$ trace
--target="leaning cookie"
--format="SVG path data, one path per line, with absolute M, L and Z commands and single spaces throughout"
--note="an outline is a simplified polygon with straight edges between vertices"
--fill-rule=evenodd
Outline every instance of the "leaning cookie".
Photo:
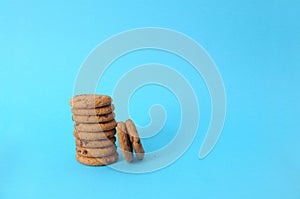
M 91 148 L 92 148 L 109 147 L 113 145 L 115 145 L 116 138 L 114 137 L 108 139 L 94 140 L 85 140 L 76 138 L 75 141 L 76 145 L 80 147 Z
M 132 120 L 128 119 L 126 122 L 126 125 L 127 131 L 130 137 L 130 140 L 132 144 L 134 150 L 136 154 L 138 159 L 141 160 L 144 158 L 144 150 L 141 142 L 135 125 Z
M 95 123 L 106 122 L 110 121 L 114 119 L 115 115 L 112 111 L 111 113 L 103 115 L 74 115 L 72 116 L 72 120 L 76 122 L 77 123 L 87 123 L 87 124 L 91 123 Z
M 79 108 L 72 108 L 72 113 L 75 115 L 81 115 L 90 116 L 103 115 L 108 114 L 114 111 L 115 108 L 113 104 L 103 107 L 99 108 L 91 108 L 87 109 Z
M 110 104 L 111 104 L 112 100 L 111 97 L 110 97 L 106 95 L 85 94 L 83 95 L 78 95 L 73 97 L 70 101 L 70 105 L 75 108 L 94 108 L 106 106 Z
M 114 137 L 115 133 L 116 135 L 116 131 L 117 130 L 113 129 L 112 130 L 100 132 L 79 132 L 75 130 L 73 133 L 74 136 L 80 139 L 85 140 L 97 140 L 108 139 Z
M 117 149 L 115 145 L 111 145 L 111 146 L 103 148 L 86 148 L 78 146 L 76 146 L 76 151 L 80 156 L 89 157 L 103 157 L 108 156 L 116 152 L 116 148 Z
M 116 151 L 115 153 L 109 156 L 98 158 L 91 158 L 82 156 L 78 154 L 76 154 L 76 157 L 77 161 L 83 164 L 90 166 L 103 166 L 111 164 L 117 161 L 118 159 L 118 154 Z
M 122 153 L 123 157 L 124 157 L 125 161 L 130 162 L 132 162 L 133 158 L 133 154 L 132 145 L 130 141 L 130 139 L 126 129 L 125 123 L 123 122 L 118 122 L 117 126 L 117 130 L 118 140 Z
M 114 129 L 117 125 L 116 121 L 114 120 L 111 121 L 103 123 L 93 124 L 88 124 L 76 123 L 74 124 L 74 128 L 78 131 L 84 131 L 93 132 L 106 131 Z

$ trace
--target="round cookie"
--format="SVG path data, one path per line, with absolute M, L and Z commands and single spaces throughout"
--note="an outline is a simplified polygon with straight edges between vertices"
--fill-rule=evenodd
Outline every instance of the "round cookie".
M 76 146 L 76 151 L 80 156 L 89 157 L 103 157 L 108 156 L 116 152 L 116 145 L 110 145 L 112 146 L 101 148 L 86 148 L 78 146 Z
M 77 123 L 85 123 L 89 124 L 90 123 L 94 123 L 107 122 L 113 120 L 115 117 L 115 115 L 112 111 L 111 113 L 103 115 L 74 115 L 72 116 L 72 120 L 76 122 Z
M 88 124 L 76 123 L 75 122 L 74 127 L 77 131 L 81 131 L 96 132 L 107 131 L 113 129 L 117 126 L 117 124 L 115 120 L 111 120 L 111 121 L 103 123 L 92 124 Z
M 130 140 L 132 144 L 134 150 L 136 154 L 138 159 L 141 160 L 144 158 L 144 150 L 141 142 L 135 125 L 132 120 L 128 119 L 126 122 L 126 125 L 127 131 L 130 137 Z
M 73 97 L 70 101 L 70 105 L 75 108 L 93 108 L 106 106 L 110 104 L 111 104 L 112 100 L 111 97 L 110 97 L 106 95 L 86 94 L 82 95 L 78 95 Z
M 112 130 L 100 132 L 79 132 L 75 130 L 73 133 L 74 136 L 80 139 L 85 140 L 97 140 L 108 139 L 114 137 L 115 133 L 116 135 L 116 130 L 114 129 Z
M 89 148 L 93 148 L 108 147 L 114 145 L 115 145 L 116 138 L 115 137 L 111 137 L 113 138 L 109 138 L 100 140 L 84 140 L 77 138 L 75 138 L 75 142 L 77 146 Z
M 124 122 L 118 122 L 117 127 L 117 131 L 118 141 L 122 152 L 123 158 L 124 156 L 125 161 L 130 162 L 134 161 L 133 160 L 133 151 L 131 142 L 129 136 L 127 132 L 126 127 Z
M 98 108 L 82 109 L 84 108 L 81 109 L 77 108 L 72 108 L 72 113 L 75 115 L 81 115 L 90 116 L 103 115 L 108 114 L 114 111 L 115 108 L 113 104 L 109 105 L 104 107 Z
M 115 153 L 109 156 L 98 158 L 92 158 L 81 156 L 78 154 L 76 154 L 76 158 L 79 163 L 84 164 L 90 166 L 103 166 L 111 164 L 117 161 L 118 159 L 118 154 L 116 151 Z

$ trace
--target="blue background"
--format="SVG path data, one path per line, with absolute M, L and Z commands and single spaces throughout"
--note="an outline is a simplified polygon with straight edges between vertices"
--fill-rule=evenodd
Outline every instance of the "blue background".
M 300 55 L 300 2 L 295 0 L 253 1 L 168 1 L 76 1 L 52 1 L 48 3 L 37 1 L 25 1 L 1 0 L 0 5 L 0 136 L 0 198 L 93 198 L 97 197 L 114 198 L 124 197 L 129 198 L 269 198 L 300 198 L 300 138 L 299 133 L 300 111 L 299 101 Z M 167 63 L 187 77 L 197 92 L 201 113 L 200 127 L 197 136 L 189 150 L 175 163 L 162 170 L 146 174 L 127 174 L 105 167 L 89 167 L 78 164 L 74 157 L 75 151 L 70 107 L 68 103 L 72 95 L 74 81 L 81 64 L 94 47 L 114 34 L 130 29 L 149 26 L 162 27 L 176 30 L 193 38 L 205 48 L 217 65 L 223 78 L 227 95 L 227 116 L 225 125 L 219 141 L 210 155 L 201 161 L 197 158 L 210 118 L 209 96 L 202 80 L 193 70 L 182 66 L 183 62 L 176 56 L 161 52 L 145 51 L 134 53 L 122 58 L 109 69 L 103 78 L 107 86 L 98 90 L 110 94 L 114 82 L 127 70 L 139 64 L 150 62 Z M 133 97 L 130 106 L 132 117 L 140 124 L 147 124 L 149 120 L 146 113 L 148 105 L 161 101 L 171 113 L 163 132 L 176 131 L 179 109 L 174 96 L 159 87 L 149 86 L 139 90 Z M 150 150 L 161 147 L 169 136 L 165 136 L 160 140 L 145 140 L 145 149 Z M 143 105 L 140 105 L 145 97 L 152 96 L 154 90 L 166 98 L 153 97 Z M 139 109 L 135 108 L 135 104 L 139 104 Z

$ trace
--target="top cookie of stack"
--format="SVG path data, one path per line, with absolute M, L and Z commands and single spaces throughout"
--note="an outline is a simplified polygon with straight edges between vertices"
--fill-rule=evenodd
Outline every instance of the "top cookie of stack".
M 115 139 L 116 128 L 115 130 L 117 124 L 114 118 L 115 116 L 113 112 L 114 108 L 111 97 L 104 95 L 88 94 L 75 96 L 71 99 L 70 104 L 72 107 L 72 111 L 73 115 L 72 118 L 75 122 L 74 127 L 75 128 L 74 135 L 76 138 L 76 157 L 79 162 L 87 165 L 96 166 L 105 165 L 110 164 L 117 161 L 118 155 L 116 151 Z
M 74 108 L 97 108 L 106 106 L 111 104 L 112 100 L 110 96 L 104 95 L 88 94 L 84 94 L 82 95 L 78 95 L 74 97 L 70 100 L 70 105 Z
M 76 117 L 77 115 L 84 116 L 88 116 L 105 115 L 113 112 L 114 110 L 114 106 L 110 103 L 112 103 L 112 100 L 110 96 L 104 95 L 89 94 L 85 94 L 83 95 L 78 95 L 74 97 L 70 100 L 70 104 L 72 107 L 72 112 Z

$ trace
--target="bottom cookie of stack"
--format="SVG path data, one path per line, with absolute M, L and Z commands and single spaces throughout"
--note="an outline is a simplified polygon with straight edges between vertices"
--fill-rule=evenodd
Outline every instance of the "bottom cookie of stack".
M 76 157 L 77 161 L 83 164 L 90 166 L 103 166 L 108 165 L 114 163 L 118 160 L 118 153 L 116 152 L 111 155 L 103 157 L 96 158 L 94 157 L 86 157 L 79 155 L 81 154 L 76 153 Z

